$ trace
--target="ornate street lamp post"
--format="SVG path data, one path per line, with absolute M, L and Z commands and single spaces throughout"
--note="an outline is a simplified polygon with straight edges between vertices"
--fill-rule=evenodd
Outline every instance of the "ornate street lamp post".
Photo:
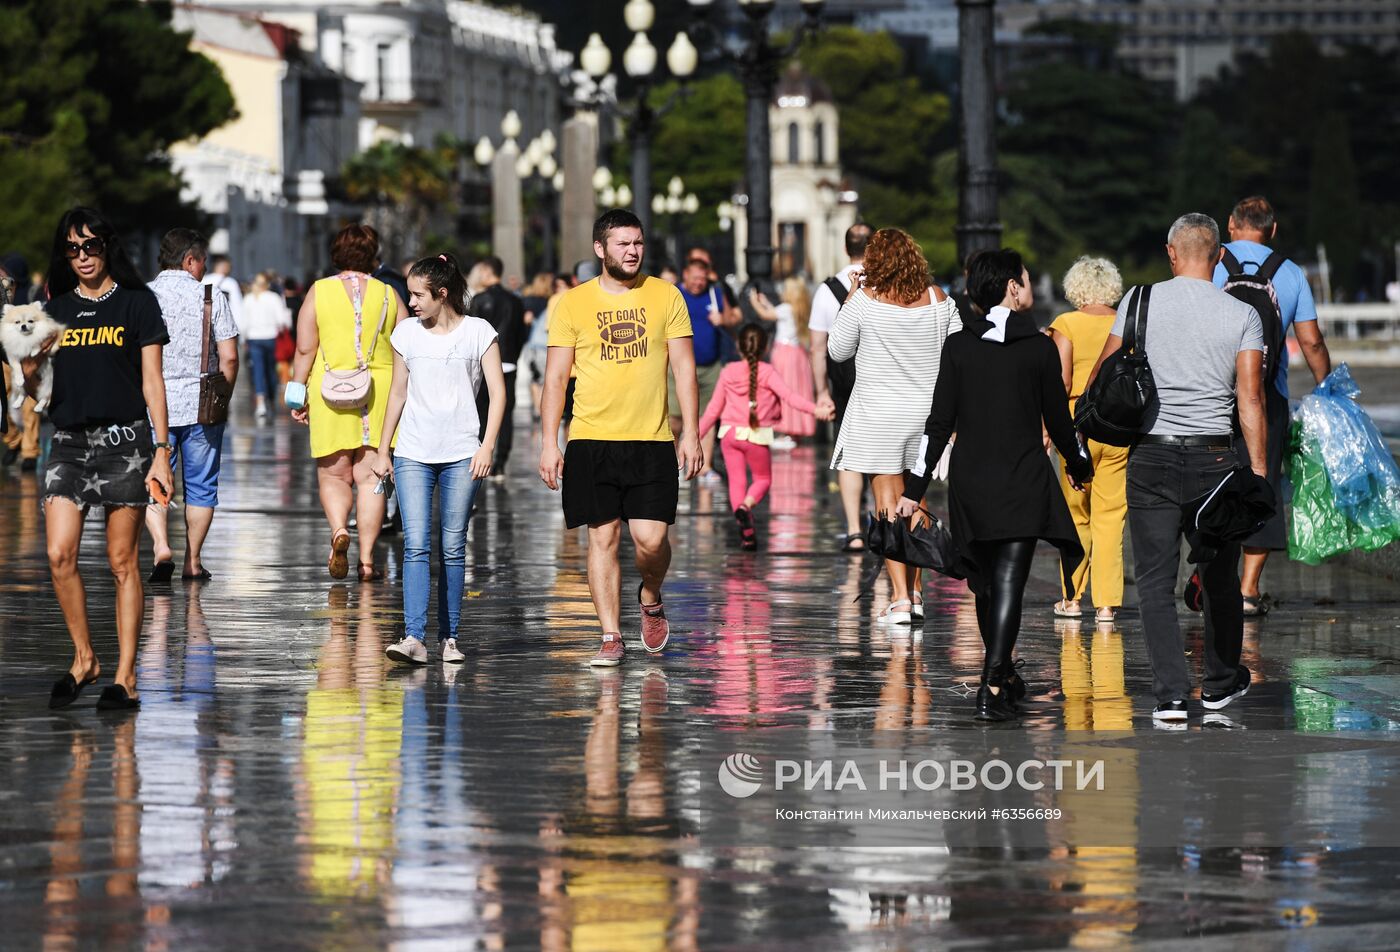
M 771 139 L 769 109 L 782 64 L 821 23 L 824 0 L 800 0 L 804 17 L 788 44 L 782 47 L 772 45 L 769 38 L 769 18 L 775 6 L 774 0 L 738 0 L 746 21 L 742 44 L 736 49 L 728 49 L 721 43 L 716 29 L 708 19 L 714 0 L 688 0 L 695 19 L 695 33 L 702 39 L 701 54 L 704 59 L 728 59 L 736 65 L 744 87 L 746 102 L 746 179 L 748 230 L 748 246 L 745 250 L 746 269 L 750 285 L 767 286 L 771 278 L 774 253 L 771 187 Z M 742 295 L 746 307 L 747 295 Z
M 655 11 L 650 0 L 629 0 L 623 11 L 626 26 L 634 32 L 633 40 L 623 55 L 623 68 L 636 85 L 636 102 L 630 110 L 615 101 L 602 103 L 627 120 L 632 150 L 632 190 L 636 213 L 642 222 L 644 233 L 651 233 L 651 145 L 656 121 L 672 108 L 677 99 L 672 99 L 659 108 L 652 108 L 648 95 L 654 81 L 659 54 L 646 35 L 654 23 Z M 685 33 L 678 33 L 668 51 L 665 58 L 670 72 L 684 84 L 693 73 L 698 61 L 698 52 Z M 596 32 L 589 39 L 581 55 L 581 65 L 593 79 L 598 80 L 607 74 L 613 57 Z
M 957 0 L 959 15 L 960 83 L 959 156 L 959 217 L 957 236 L 959 260 L 963 263 L 972 252 L 1000 247 L 1001 231 L 998 212 L 998 192 L 995 132 L 995 25 L 994 0 Z

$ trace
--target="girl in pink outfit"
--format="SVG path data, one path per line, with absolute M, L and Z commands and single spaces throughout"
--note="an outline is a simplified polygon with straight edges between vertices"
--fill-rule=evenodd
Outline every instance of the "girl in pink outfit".
M 773 426 L 781 419 L 784 405 L 813 414 L 823 420 L 833 418 L 833 411 L 820 411 L 811 400 L 793 392 L 773 366 L 759 359 L 767 346 L 767 334 L 759 325 L 747 325 L 738 334 L 738 350 L 744 361 L 729 364 L 722 370 L 712 397 L 700 421 L 700 433 L 702 437 L 718 423 L 720 442 L 727 468 L 730 500 L 740 530 L 742 549 L 753 550 L 758 547 L 751 509 L 766 496 L 772 481 L 771 445 L 774 439 Z M 753 483 L 747 484 L 747 472 L 752 472 Z

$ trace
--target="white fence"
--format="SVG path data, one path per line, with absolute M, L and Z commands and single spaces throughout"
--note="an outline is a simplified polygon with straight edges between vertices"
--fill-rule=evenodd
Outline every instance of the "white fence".
M 1400 303 L 1382 303 L 1355 304 L 1318 304 L 1317 309 L 1321 329 L 1325 337 L 1352 340 L 1372 340 L 1393 341 L 1400 340 Z

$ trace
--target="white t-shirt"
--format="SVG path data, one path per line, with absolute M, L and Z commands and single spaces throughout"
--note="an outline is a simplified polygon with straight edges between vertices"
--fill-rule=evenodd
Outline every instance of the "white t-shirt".
M 422 463 L 449 463 L 471 458 L 480 447 L 480 421 L 476 408 L 476 394 L 483 381 L 482 356 L 497 340 L 497 332 L 486 320 L 468 316 L 448 335 L 430 332 L 416 318 L 401 321 L 391 334 L 391 345 L 409 368 L 408 394 L 397 432 L 396 455 Z
M 829 334 L 844 300 L 838 300 L 824 281 L 818 287 L 813 296 L 808 330 Z M 851 287 L 852 275 L 864 269 L 862 264 L 850 264 L 836 275 L 847 291 Z

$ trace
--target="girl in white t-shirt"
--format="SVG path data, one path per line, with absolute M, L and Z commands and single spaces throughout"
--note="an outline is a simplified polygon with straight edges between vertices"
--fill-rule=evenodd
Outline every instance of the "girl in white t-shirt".
M 400 321 L 390 338 L 395 353 L 393 375 L 380 449 L 373 470 L 382 481 L 392 469 L 402 522 L 405 636 L 385 651 L 395 661 L 423 664 L 429 659 L 425 641 L 430 577 L 432 494 L 438 489 L 441 518 L 441 559 L 438 593 L 438 632 L 443 662 L 459 663 L 465 660 L 456 642 L 465 580 L 466 528 L 479 482 L 490 472 L 495 444 L 505 413 L 506 389 L 496 331 L 486 321 L 460 313 L 466 294 L 466 281 L 452 256 L 445 254 L 419 260 L 408 273 L 408 307 L 417 320 Z M 484 379 L 489 395 L 489 410 L 483 436 L 475 398 Z

